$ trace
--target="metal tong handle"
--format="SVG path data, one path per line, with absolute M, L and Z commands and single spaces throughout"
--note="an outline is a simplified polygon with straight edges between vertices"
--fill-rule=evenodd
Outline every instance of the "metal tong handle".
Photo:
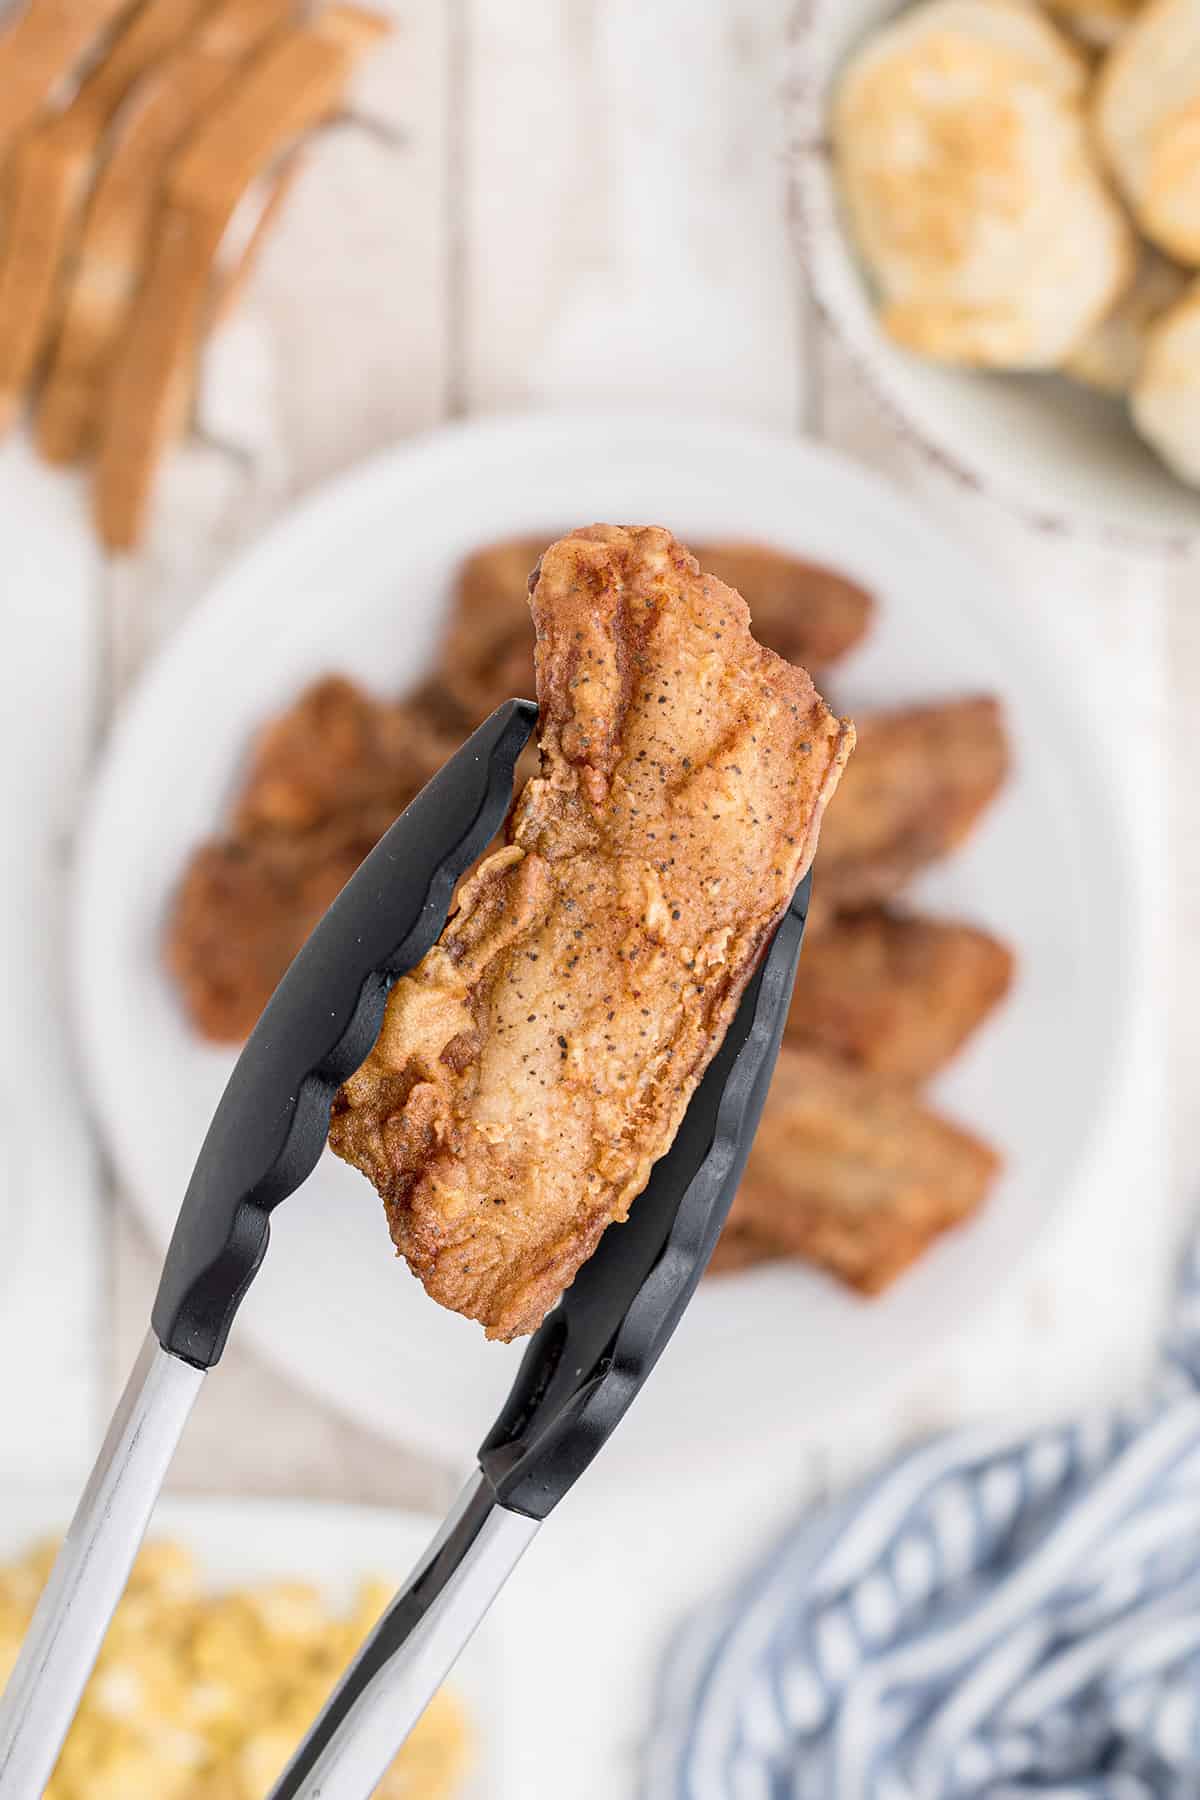
M 496 1504 L 483 1474 L 475 1474 L 467 1484 L 433 1542 L 348 1669 L 272 1792 L 268 1800 L 361 1800 L 372 1794 L 539 1528 L 539 1522 Z
M 533 702 L 512 700 L 497 709 L 426 786 L 348 882 L 285 974 L 236 1063 L 198 1157 L 164 1264 L 149 1337 L 122 1398 L 0 1704 L 0 1800 L 29 1800 L 43 1792 L 123 1588 L 204 1373 L 221 1355 L 232 1320 L 266 1253 L 270 1213 L 310 1175 L 327 1140 L 330 1104 L 340 1083 L 360 1065 L 377 1038 L 391 982 L 419 961 L 441 931 L 457 880 L 493 837 L 511 800 L 514 766 L 538 716 Z
M 160 1487 L 203 1380 L 204 1374 L 162 1350 L 151 1332 L 137 1360 L 28 1631 L 0 1703 L 0 1800 L 33 1800 L 47 1785 L 113 1612 L 127 1580 Z
M 793 898 L 667 1153 L 658 1161 L 626 1224 L 609 1229 L 552 1314 L 532 1338 L 509 1398 L 480 1452 L 480 1467 L 413 1576 L 349 1667 L 268 1800 L 361 1800 L 372 1792 L 543 1520 L 608 1440 L 654 1367 L 702 1275 L 739 1183 L 777 1058 L 807 917 L 812 880 L 805 878 Z

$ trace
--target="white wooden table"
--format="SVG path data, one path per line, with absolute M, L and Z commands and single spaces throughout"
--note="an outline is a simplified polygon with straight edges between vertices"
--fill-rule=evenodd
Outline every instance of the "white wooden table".
M 7 1481 L 75 1480 L 88 1462 L 115 1387 L 144 1329 L 157 1264 L 114 1184 L 79 1098 L 64 997 L 62 922 L 73 835 L 90 768 L 131 679 L 236 549 L 295 495 L 394 439 L 471 411 L 596 403 L 679 406 L 790 431 L 814 430 L 897 478 L 1025 587 L 1106 646 L 1115 674 L 1132 633 L 1145 646 L 1137 692 L 1119 696 L 1128 728 L 1163 748 L 1176 775 L 1170 855 L 1161 872 L 1175 899 L 1169 950 L 1174 1011 L 1159 1022 L 1175 1082 L 1171 1173 L 1067 1210 L 1023 1272 L 968 1329 L 788 1471 L 734 1471 L 706 1526 L 671 1560 L 670 1505 L 648 1510 L 642 1552 L 661 1618 L 720 1573 L 754 1525 L 918 1429 L 1014 1404 L 1049 1410 L 1127 1382 L 1149 1357 L 1180 1222 L 1188 1215 L 1200 1150 L 1192 1119 L 1200 1046 L 1192 1002 L 1200 972 L 1200 853 L 1194 832 L 1200 663 L 1196 565 L 1143 563 L 1030 533 L 916 465 L 813 318 L 788 236 L 784 112 L 788 0 L 529 0 L 396 0 L 398 35 L 365 76 L 359 109 L 402 130 L 401 148 L 349 129 L 330 135 L 266 256 L 241 314 L 212 360 L 203 405 L 211 442 L 194 442 L 173 462 L 148 548 L 129 563 L 106 566 L 90 542 L 73 486 L 38 470 L 20 443 L 0 452 L 0 587 L 6 624 L 0 670 L 4 867 L 0 964 L 7 1025 L 0 1068 L 0 1472 Z M 184 1488 L 340 1496 L 439 1506 L 453 1473 L 366 1437 L 233 1345 L 184 1442 L 173 1479 Z M 619 1793 L 616 1718 L 630 1718 L 645 1665 L 626 1658 L 608 1693 L 609 1732 L 572 1797 Z

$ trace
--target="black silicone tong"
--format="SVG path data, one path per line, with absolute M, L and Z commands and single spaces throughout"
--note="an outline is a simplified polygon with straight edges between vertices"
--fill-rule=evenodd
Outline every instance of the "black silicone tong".
M 236 1312 L 267 1250 L 271 1212 L 311 1174 L 326 1141 L 331 1103 L 339 1086 L 364 1060 L 379 1033 L 389 986 L 431 948 L 445 921 L 457 880 L 490 843 L 510 803 L 515 763 L 537 720 L 533 703 L 514 699 L 502 705 L 424 789 L 357 871 L 294 960 L 241 1054 L 202 1146 L 167 1255 L 146 1345 L 133 1372 L 0 1706 L 0 1800 L 30 1800 L 47 1781 L 205 1371 L 218 1361 Z M 366 1800 L 537 1528 L 610 1437 L 657 1361 L 698 1283 L 736 1190 L 776 1061 L 802 939 L 810 884 L 804 880 L 676 1134 L 623 1227 L 610 1230 L 528 1346 L 510 1397 L 479 1453 L 478 1468 L 438 1537 L 355 1661 L 273 1792 L 273 1800 Z

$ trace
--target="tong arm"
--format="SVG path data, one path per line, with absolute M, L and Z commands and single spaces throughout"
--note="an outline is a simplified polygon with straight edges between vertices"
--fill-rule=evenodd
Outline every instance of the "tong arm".
M 739 1182 L 777 1059 L 806 921 L 812 884 L 806 877 L 773 936 L 719 1051 L 692 1100 L 671 1150 L 660 1160 L 625 1224 L 611 1228 L 530 1343 L 508 1400 L 479 1454 L 480 1467 L 406 1588 L 391 1606 L 322 1712 L 268 1800 L 362 1800 L 376 1785 L 543 1520 L 593 1459 L 628 1410 L 672 1334 L 706 1266 Z
M 326 1142 L 330 1105 L 339 1083 L 363 1062 L 378 1034 L 390 985 L 425 953 L 442 928 L 458 878 L 491 840 L 510 804 L 514 765 L 537 720 L 534 703 L 512 699 L 494 713 L 430 782 L 351 878 L 285 974 L 234 1068 L 198 1157 L 165 1262 L 149 1336 L 126 1388 L 0 1704 L 0 1800 L 31 1800 L 47 1783 L 143 1536 L 153 1505 L 207 1368 L 218 1360 L 236 1311 L 266 1253 L 270 1212 L 308 1177 Z
M 150 1333 L 137 1359 L 0 1702 L 0 1800 L 28 1800 L 45 1789 L 135 1557 L 168 1467 L 203 1380 L 203 1373 L 164 1351 Z
M 362 1800 L 374 1790 L 539 1528 L 537 1522 L 497 1504 L 482 1474 L 476 1474 L 467 1484 L 441 1530 L 358 1654 L 271 1793 L 268 1800 Z
M 511 802 L 514 766 L 538 716 L 533 702 L 512 699 L 497 709 L 430 781 L 348 881 L 289 967 L 237 1061 L 201 1148 L 167 1254 L 151 1320 L 162 1346 L 200 1369 L 212 1366 L 221 1354 L 234 1316 L 267 1251 L 270 1213 L 308 1178 L 326 1144 L 331 1103 L 339 1086 L 367 1057 L 381 1029 L 388 991 L 396 978 L 413 967 L 434 943 L 445 921 L 457 881 L 493 838 Z

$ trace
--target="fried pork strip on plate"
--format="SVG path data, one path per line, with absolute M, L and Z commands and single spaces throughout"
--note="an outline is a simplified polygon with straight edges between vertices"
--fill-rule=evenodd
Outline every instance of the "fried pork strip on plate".
M 330 676 L 313 683 L 295 703 L 267 725 L 258 738 L 233 818 L 236 833 L 253 837 L 268 831 L 302 831 L 330 824 L 360 809 L 382 806 L 394 818 L 403 805 L 394 804 L 401 796 L 411 797 L 456 749 L 465 734 L 433 689 L 422 690 L 400 702 L 378 700 L 344 677 Z
M 785 1044 L 743 1181 L 733 1205 L 721 1262 L 727 1268 L 744 1267 L 760 1257 L 798 1256 L 819 1265 L 864 1294 L 878 1294 L 920 1255 L 937 1235 L 973 1215 L 1000 1169 L 1000 1158 L 987 1144 L 928 1108 L 904 1088 L 816 1050 Z
M 496 541 L 469 554 L 460 565 L 439 664 L 439 677 L 475 725 L 483 720 L 504 698 L 533 696 L 535 682 L 534 639 L 529 608 L 529 577 L 550 540 L 549 532 Z
M 871 713 L 858 721 L 858 747 L 823 840 L 818 901 L 823 907 L 855 908 L 890 899 L 922 869 L 963 842 L 1008 775 L 1009 747 L 1001 707 L 993 697 L 981 696 Z
M 1008 991 L 1015 961 L 1009 948 L 983 930 L 961 923 L 872 908 L 838 916 L 830 927 L 812 938 L 801 960 L 787 1026 L 788 1038 L 810 1041 L 878 1073 L 917 1083 L 930 1077 L 947 1064 Z
M 394 1242 L 433 1297 L 505 1340 L 534 1330 L 611 1223 L 624 1218 L 671 1139 L 762 952 L 815 852 L 819 821 L 853 743 L 853 727 L 832 717 L 806 675 L 754 642 L 745 601 L 712 577 L 664 530 L 592 526 L 546 550 L 532 592 L 542 763 L 511 814 L 505 845 L 479 865 L 433 951 L 393 989 L 378 1046 L 335 1101 L 329 1143 L 370 1177 L 384 1198 Z
M 377 838 L 467 734 L 504 698 L 534 693 L 534 636 L 529 607 L 529 574 L 550 538 L 546 532 L 489 543 L 463 559 L 434 679 L 399 704 L 378 699 L 336 676 L 315 683 L 261 733 L 228 835 L 199 846 L 184 875 L 168 932 L 168 962 L 195 1028 L 211 1040 L 234 1042 L 245 1038 L 308 932 Z M 730 542 L 703 550 L 746 581 L 756 636 L 787 659 L 830 661 L 857 643 L 874 607 L 864 591 L 828 569 L 758 545 Z M 535 770 L 537 753 L 531 748 L 518 765 L 518 786 Z M 226 0 L 227 7 L 261 5 L 266 0 Z
M 199 847 L 190 860 L 173 903 L 166 936 L 166 959 L 192 1023 L 206 1038 L 238 1043 L 248 1035 L 287 967 L 334 898 L 389 826 L 462 739 L 445 701 L 428 689 L 403 702 L 378 701 L 344 678 L 330 677 L 316 683 L 264 729 L 255 747 L 228 834 Z
M 702 567 L 742 594 L 750 607 L 752 628 L 758 640 L 791 662 L 824 668 L 845 656 L 862 641 L 871 624 L 876 604 L 865 589 L 836 571 L 758 543 L 732 541 L 703 544 L 695 551 Z
M 533 641 L 528 608 L 528 575 L 552 536 L 544 532 L 492 542 L 471 553 L 462 563 L 440 661 L 439 676 L 474 722 L 480 722 L 505 697 L 533 694 Z M 764 545 L 732 541 L 697 545 L 694 552 L 703 569 L 740 593 L 750 607 L 752 631 L 759 642 L 786 659 L 806 667 L 825 667 L 853 649 L 865 635 L 874 614 L 874 601 L 860 586 L 830 569 Z

